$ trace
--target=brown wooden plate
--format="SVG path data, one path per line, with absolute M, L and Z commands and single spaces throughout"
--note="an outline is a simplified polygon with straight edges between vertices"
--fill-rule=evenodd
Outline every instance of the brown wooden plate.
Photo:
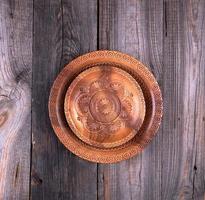
M 127 159 L 137 154 L 149 143 L 156 133 L 160 124 L 162 116 L 162 99 L 160 89 L 153 75 L 144 65 L 134 58 L 128 55 L 114 51 L 95 51 L 79 57 L 75 59 L 67 65 L 65 67 L 60 73 L 56 79 L 52 87 L 49 100 L 49 114 L 53 128 L 57 136 L 64 145 L 72 152 L 80 157 L 90 161 L 102 163 L 112 163 Z M 69 87 L 73 81 L 80 73 L 89 68 L 97 66 L 101 68 L 106 66 L 118 68 L 124 71 L 133 77 L 140 86 L 144 96 L 146 111 L 143 123 L 137 133 L 130 140 L 123 143 L 112 146 L 99 146 L 99 140 L 93 140 L 98 142 L 97 144 L 93 145 L 76 135 L 69 126 L 66 117 L 67 115 L 64 111 L 64 104 L 66 102 L 65 97 Z M 104 148 L 106 147 L 112 147 L 110 148 Z
M 145 106 L 144 97 L 141 88 L 133 77 L 123 70 L 107 65 L 109 66 L 92 67 L 79 74 L 70 85 L 66 93 L 64 105 L 66 118 L 70 127 L 77 136 L 83 141 L 91 145 L 102 148 L 109 148 L 119 146 L 125 143 L 134 137 L 140 128 L 144 120 L 145 112 Z

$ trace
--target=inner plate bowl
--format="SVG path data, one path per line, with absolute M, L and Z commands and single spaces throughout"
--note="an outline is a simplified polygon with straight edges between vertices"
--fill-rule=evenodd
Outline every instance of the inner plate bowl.
M 64 105 L 65 116 L 70 127 L 75 134 L 83 141 L 90 145 L 102 148 L 109 148 L 119 146 L 127 142 L 135 136 L 143 123 L 145 115 L 145 103 L 142 91 L 139 85 L 135 79 L 125 71 L 118 68 L 107 65 L 103 66 L 93 67 L 86 70 L 79 74 L 70 85 L 66 93 Z

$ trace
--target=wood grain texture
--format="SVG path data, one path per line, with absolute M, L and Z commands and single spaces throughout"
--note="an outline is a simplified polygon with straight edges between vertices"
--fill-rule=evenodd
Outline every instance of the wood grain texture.
M 2 0 L 0 3 L 0 199 L 28 199 L 29 195 L 29 183 L 30 161 L 30 144 L 31 116 L 30 112 L 31 92 L 31 84 L 32 52 L 32 2 L 24 0 L 16 0 L 12 1 Z
M 58 140 L 51 127 L 48 112 L 48 98 L 51 86 L 55 78 L 64 65 L 74 58 L 82 54 L 96 49 L 97 45 L 97 6 L 96 1 L 88 0 L 82 2 L 81 0 L 74 1 L 70 0 L 66 1 L 47 0 L 43 1 L 39 0 L 34 0 L 34 33 L 33 56 L 33 67 L 32 122 L 32 166 L 31 177 L 32 175 L 31 198 L 35 199 L 96 199 L 97 193 L 97 169 L 96 165 L 80 159 L 69 152 Z
M 99 165 L 98 186 L 98 195 L 99 199 L 205 199 L 204 158 L 204 139 L 205 135 L 204 126 L 204 99 L 205 95 L 204 60 L 204 17 L 205 9 L 203 1 L 142 1 L 134 0 L 130 1 L 122 0 L 119 1 L 103 0 L 99 4 L 99 48 L 102 49 L 120 50 L 136 57 L 149 66 L 151 70 L 157 78 L 163 92 L 165 110 L 162 125 L 157 136 L 152 143 L 141 155 L 130 160 L 113 165 Z
M 205 1 L 168 1 L 164 4 L 166 24 L 166 33 L 164 39 L 164 58 L 163 79 L 164 101 L 167 106 L 165 111 L 163 127 L 163 142 L 162 147 L 163 151 L 162 160 L 162 164 L 163 168 L 162 173 L 162 199 L 168 199 L 172 198 L 177 199 L 205 199 L 205 168 L 203 155 L 205 151 L 204 144 L 205 131 L 204 128 L 204 118 L 205 112 L 204 107 L 205 87 L 204 80 L 205 66 L 204 42 L 205 36 L 204 31 L 205 19 Z

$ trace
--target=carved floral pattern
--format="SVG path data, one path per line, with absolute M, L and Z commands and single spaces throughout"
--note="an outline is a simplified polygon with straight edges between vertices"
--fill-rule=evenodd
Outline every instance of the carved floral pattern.
M 108 81 L 106 76 L 104 76 L 98 80 L 95 80 L 89 84 L 89 89 L 87 90 L 80 88 L 79 95 L 77 99 L 76 105 L 78 113 L 78 117 L 82 122 L 85 128 L 90 132 L 99 132 L 105 134 L 109 134 L 113 132 L 117 132 L 120 128 L 126 126 L 126 123 L 122 122 L 125 120 L 129 120 L 131 116 L 133 105 L 133 100 L 132 96 L 124 87 L 121 83 L 114 81 L 112 82 Z

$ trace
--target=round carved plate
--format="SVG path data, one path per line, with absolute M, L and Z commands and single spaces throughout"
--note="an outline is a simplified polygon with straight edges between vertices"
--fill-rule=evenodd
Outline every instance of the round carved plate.
M 84 159 L 95 162 L 104 163 L 111 163 L 116 162 L 130 158 L 142 151 L 145 147 L 152 139 L 158 130 L 162 116 L 162 98 L 159 86 L 156 80 L 150 71 L 140 62 L 131 56 L 115 51 L 96 51 L 81 56 L 70 62 L 60 73 L 57 77 L 52 87 L 49 100 L 49 116 L 54 130 L 58 138 L 65 146 L 68 149 L 75 154 Z M 64 110 L 65 97 L 69 87 L 75 78 L 82 72 L 87 69 L 95 66 L 102 67 L 107 66 L 119 68 L 132 76 L 140 86 L 143 93 L 146 110 L 143 123 L 134 137 L 125 143 L 111 148 L 97 147 L 95 145 L 91 145 L 85 142 L 74 133 L 67 122 Z
M 102 148 L 106 148 L 115 147 L 123 144 L 133 138 L 140 128 L 143 122 L 145 114 L 145 106 L 144 97 L 141 88 L 133 77 L 123 70 L 107 65 L 105 66 L 89 68 L 78 75 L 69 87 L 66 93 L 64 105 L 66 118 L 70 127 L 77 136 L 83 141 L 91 145 Z

